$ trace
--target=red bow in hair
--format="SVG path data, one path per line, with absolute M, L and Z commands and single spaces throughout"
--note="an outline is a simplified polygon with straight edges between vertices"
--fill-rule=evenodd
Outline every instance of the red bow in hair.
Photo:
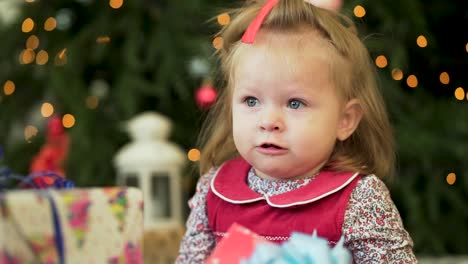
M 259 12 L 256 18 L 254 19 L 245 32 L 242 38 L 242 42 L 248 44 L 252 44 L 254 41 L 257 34 L 257 33 L 266 17 L 271 11 L 276 4 L 278 4 L 279 0 L 268 0 Z

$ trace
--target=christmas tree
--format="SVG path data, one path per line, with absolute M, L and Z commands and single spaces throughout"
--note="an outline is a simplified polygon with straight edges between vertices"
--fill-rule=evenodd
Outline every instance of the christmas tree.
M 115 185 L 115 170 L 111 161 L 118 149 L 129 140 L 121 124 L 138 113 L 148 110 L 158 111 L 174 121 L 171 140 L 188 150 L 196 147 L 196 139 L 205 111 L 217 94 L 210 81 L 216 66 L 211 55 L 220 43 L 212 38 L 219 27 L 209 18 L 218 16 L 218 24 L 229 23 L 229 17 L 219 13 L 220 7 L 233 6 L 233 1 L 189 0 L 156 1 L 138 0 L 129 1 L 119 0 L 102 1 L 90 0 L 28 0 L 3 2 L 2 10 L 9 10 L 0 22 L 0 66 L 0 144 L 4 153 L 3 163 L 18 173 L 28 174 L 32 160 L 45 142 L 47 119 L 59 115 L 70 138 L 69 155 L 64 165 L 66 176 L 81 186 Z M 467 199 L 468 151 L 468 120 L 464 115 L 468 107 L 467 88 L 468 34 L 455 31 L 468 25 L 468 9 L 464 1 L 449 2 L 438 0 L 379 1 L 351 0 L 343 3 L 342 11 L 354 20 L 376 64 L 396 135 L 398 148 L 398 178 L 388 184 L 406 227 L 414 239 L 416 253 L 435 255 L 468 253 Z M 197 176 L 194 170 L 187 169 L 187 194 L 191 193 Z
M 7 151 L 6 161 L 16 171 L 26 173 L 31 157 L 43 142 L 45 121 L 52 112 L 60 115 L 71 114 L 68 132 L 72 139 L 72 148 L 66 167 L 69 175 L 81 185 L 98 185 L 112 183 L 114 175 L 111 161 L 118 148 L 128 140 L 122 124 L 137 113 L 147 110 L 156 110 L 174 120 L 173 140 L 188 149 L 195 141 L 200 111 L 194 100 L 194 93 L 208 74 L 209 66 L 210 41 L 206 23 L 206 9 L 202 9 L 201 2 L 169 1 L 83 1 L 28 1 L 20 6 L 20 17 L 10 25 L 2 27 L 2 36 L 6 36 L 8 41 L 2 43 L 1 62 L 5 64 L 0 73 L 4 90 L 1 103 L 1 143 Z

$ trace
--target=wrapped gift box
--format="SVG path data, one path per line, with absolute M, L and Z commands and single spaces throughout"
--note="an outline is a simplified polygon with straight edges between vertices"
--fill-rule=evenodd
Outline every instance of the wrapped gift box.
M 0 193 L 0 264 L 45 263 L 49 264 L 58 263 L 64 264 L 85 263 L 119 263 L 137 264 L 142 263 L 141 244 L 143 232 L 143 200 L 141 191 L 135 188 L 117 187 L 97 188 L 58 190 L 19 190 Z
M 258 235 L 241 225 L 234 223 L 228 230 L 226 236 L 219 243 L 214 251 L 211 255 L 206 262 L 206 264 L 239 264 L 243 259 L 247 259 L 251 256 L 255 249 L 258 244 L 263 242 L 267 242 L 265 239 Z

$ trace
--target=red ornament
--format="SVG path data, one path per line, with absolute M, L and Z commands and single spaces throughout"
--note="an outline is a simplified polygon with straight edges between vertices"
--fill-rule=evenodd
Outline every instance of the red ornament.
M 64 130 L 61 119 L 58 117 L 52 117 L 49 121 L 47 127 L 47 139 L 50 140 L 54 140 L 54 138 L 59 137 L 64 133 Z
M 46 143 L 41 147 L 40 151 L 33 159 L 30 168 L 30 173 L 51 171 L 65 178 L 64 163 L 68 155 L 69 145 L 70 144 L 69 135 L 65 133 L 60 117 L 56 116 L 51 118 L 48 123 Z M 53 178 L 46 175 L 44 176 L 35 178 L 34 180 L 39 186 L 44 187 L 51 186 L 53 183 Z
M 197 105 L 202 109 L 205 109 L 209 107 L 213 104 L 217 97 L 217 93 L 214 87 L 210 84 L 204 84 L 196 91 L 196 95 L 195 96 Z

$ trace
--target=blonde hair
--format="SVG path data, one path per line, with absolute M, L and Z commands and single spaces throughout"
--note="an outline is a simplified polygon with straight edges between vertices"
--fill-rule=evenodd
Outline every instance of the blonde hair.
M 358 99 L 363 112 L 363 116 L 357 129 L 349 138 L 343 141 L 337 141 L 329 160 L 325 168 L 340 171 L 358 171 L 364 174 L 375 174 L 380 177 L 392 176 L 395 157 L 393 135 L 386 111 L 384 102 L 377 85 L 375 69 L 366 48 L 357 35 L 353 22 L 343 15 L 314 6 L 302 0 L 280 0 L 263 22 L 262 27 L 287 32 L 300 29 L 307 25 L 310 30 L 319 30 L 321 36 L 331 43 L 340 59 L 331 61 L 333 71 L 332 78 L 338 90 L 345 100 Z M 239 45 L 243 45 L 240 40 L 244 32 L 257 15 L 265 1 L 247 1 L 244 6 L 230 11 L 232 18 L 230 24 L 224 27 L 218 34 L 224 41 L 223 47 L 217 52 L 219 58 L 224 89 L 221 90 L 220 95 L 207 117 L 200 133 L 199 142 L 202 146 L 202 156 L 200 162 L 200 173 L 205 173 L 212 167 L 218 166 L 227 160 L 239 156 L 234 143 L 232 132 L 231 96 L 234 82 L 235 56 L 240 56 L 235 52 Z

